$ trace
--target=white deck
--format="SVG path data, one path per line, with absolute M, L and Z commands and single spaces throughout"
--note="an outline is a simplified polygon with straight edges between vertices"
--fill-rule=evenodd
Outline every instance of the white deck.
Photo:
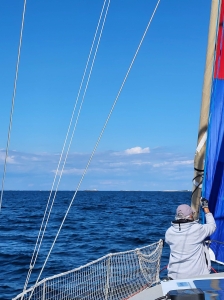
M 167 292 L 171 290 L 184 289 L 183 285 L 180 285 L 180 283 L 184 283 L 185 288 L 195 288 L 193 281 L 198 279 L 223 279 L 224 277 L 224 272 L 222 273 L 216 273 L 208 275 L 203 275 L 193 278 L 184 279 L 180 280 L 171 280 L 166 282 L 162 282 L 156 286 L 150 288 L 146 288 L 146 289 L 130 298 L 128 299 L 135 300 L 143 300 L 147 299 L 154 300 L 159 297 L 166 296 Z

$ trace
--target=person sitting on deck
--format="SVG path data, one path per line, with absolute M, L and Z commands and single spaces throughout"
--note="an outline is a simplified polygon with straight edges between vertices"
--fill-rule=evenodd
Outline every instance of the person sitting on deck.
M 211 269 L 211 263 L 208 250 L 208 248 L 203 240 L 208 237 L 216 230 L 216 224 L 212 214 L 209 210 L 207 200 L 203 198 L 201 201 L 201 205 L 205 213 L 206 224 L 199 224 L 198 220 L 194 220 L 193 215 L 194 213 L 189 205 L 183 204 L 177 207 L 176 212 L 175 220 L 171 222 L 171 227 L 166 232 L 165 237 L 165 241 L 170 247 L 170 255 L 168 267 L 168 277 L 171 279 L 179 279 L 188 278 L 200 275 L 209 274 Z

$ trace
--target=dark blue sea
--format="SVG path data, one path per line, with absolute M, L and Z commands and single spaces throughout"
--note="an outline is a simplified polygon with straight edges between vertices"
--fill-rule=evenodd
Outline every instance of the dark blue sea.
M 117 252 L 130 250 L 150 244 L 164 238 L 165 233 L 175 215 L 175 210 L 178 205 L 183 203 L 190 204 L 191 192 L 130 192 L 122 191 L 116 192 L 80 191 L 77 195 L 42 275 L 41 279 L 78 267 L 107 254 Z M 39 230 L 48 198 L 50 192 L 42 191 L 4 191 L 3 206 L 1 211 L 0 228 L 0 299 L 11 299 L 21 292 L 23 288 Z M 58 229 L 74 193 L 62 191 L 58 192 L 37 262 L 31 277 L 29 286 L 35 282 Z M 166 244 L 163 249 L 161 268 L 168 264 L 169 249 Z M 166 271 L 161 273 L 161 277 L 166 276 Z

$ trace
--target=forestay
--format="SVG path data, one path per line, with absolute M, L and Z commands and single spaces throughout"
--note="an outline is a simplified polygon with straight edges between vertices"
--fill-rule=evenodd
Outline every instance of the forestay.
M 148 246 L 129 251 L 112 254 L 109 254 L 101 258 L 86 265 L 68 272 L 42 280 L 35 286 L 17 296 L 14 300 L 26 300 L 31 299 L 36 300 L 83 299 L 87 300 L 108 299 L 126 299 L 138 292 L 159 282 L 159 275 L 161 252 L 162 254 L 163 241 L 161 240 Z
M 210 247 L 213 253 L 210 259 L 224 263 L 224 55 L 223 51 L 224 33 L 224 0 L 220 7 L 220 14 L 218 26 L 215 58 L 215 62 L 213 78 L 210 109 L 208 129 L 208 133 L 205 166 L 205 172 L 202 195 L 207 199 L 209 199 L 209 207 L 215 218 L 217 229 L 211 237 L 212 241 Z

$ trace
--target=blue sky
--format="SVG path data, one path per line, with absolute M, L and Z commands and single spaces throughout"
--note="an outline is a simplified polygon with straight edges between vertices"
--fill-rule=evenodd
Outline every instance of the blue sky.
M 210 0 L 169 0 L 161 0 L 160 4 L 98 147 L 80 189 L 117 190 L 174 190 L 191 189 L 193 172 L 193 161 L 196 145 L 200 108 L 210 11 Z M 52 184 L 70 119 L 101 10 L 104 0 L 56 0 L 40 1 L 28 0 L 26 12 L 17 89 L 5 183 L 5 189 L 26 190 L 49 190 Z M 100 44 L 65 169 L 59 190 L 75 190 L 101 130 L 117 94 L 156 4 L 158 0 L 111 0 Z M 15 71 L 23 6 L 23 1 L 2 0 L 0 4 L 0 34 L 1 38 L 0 65 L 0 106 L 0 166 L 2 175 Z

